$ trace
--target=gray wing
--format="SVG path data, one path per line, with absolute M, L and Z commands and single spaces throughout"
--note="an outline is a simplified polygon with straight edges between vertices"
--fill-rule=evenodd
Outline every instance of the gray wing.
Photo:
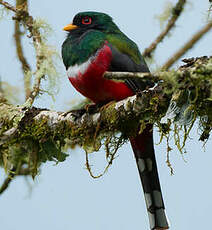
M 129 55 L 122 53 L 111 44 L 109 43 L 108 45 L 110 48 L 112 52 L 112 58 L 110 66 L 109 71 L 120 72 L 150 72 L 149 69 L 142 56 L 141 55 L 141 59 L 140 64 L 135 63 L 131 57 Z M 140 81 L 136 77 L 136 79 L 131 78 L 133 79 L 127 79 L 125 82 L 128 86 L 130 88 L 136 93 L 137 92 L 144 90 L 148 84 L 146 85 L 145 83 L 145 85 Z

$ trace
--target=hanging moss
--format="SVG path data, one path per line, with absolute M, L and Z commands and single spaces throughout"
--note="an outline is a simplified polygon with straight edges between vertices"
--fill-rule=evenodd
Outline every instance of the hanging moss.
M 202 58 L 186 60 L 186 64 L 177 71 L 161 72 L 155 74 L 147 80 L 156 81 L 158 85 L 153 89 L 147 89 L 137 95 L 131 97 L 119 102 L 113 102 L 101 108 L 97 108 L 90 112 L 83 113 L 87 110 L 79 110 L 66 113 L 51 111 L 45 109 L 31 108 L 11 105 L 4 102 L 0 104 L 0 164 L 8 172 L 15 168 L 26 167 L 29 169 L 29 173 L 34 177 L 39 171 L 40 165 L 48 161 L 60 162 L 65 160 L 67 156 L 64 149 L 78 145 L 83 147 L 87 154 L 99 150 L 101 146 L 105 146 L 106 158 L 108 164 L 103 172 L 105 172 L 111 164 L 119 147 L 131 137 L 136 134 L 139 128 L 141 133 L 147 124 L 147 123 L 156 124 L 161 135 L 161 140 L 165 138 L 167 142 L 167 163 L 171 169 L 171 166 L 168 155 L 172 148 L 169 142 L 170 135 L 174 136 L 175 144 L 182 154 L 185 150 L 186 142 L 194 123 L 198 120 L 199 124 L 200 135 L 199 139 L 202 141 L 207 141 L 211 130 L 212 124 L 212 58 L 202 57 Z M 88 154 L 87 159 L 86 166 L 92 176 L 91 168 L 88 159 Z

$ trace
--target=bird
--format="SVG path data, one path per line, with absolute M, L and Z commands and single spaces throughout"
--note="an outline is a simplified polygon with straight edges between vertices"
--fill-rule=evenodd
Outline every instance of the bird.
M 105 71 L 124 72 L 149 72 L 149 69 L 135 42 L 134 42 L 123 33 L 108 14 L 100 12 L 88 11 L 77 13 L 74 17 L 71 23 L 66 25 L 63 29 L 67 32 L 67 36 L 62 45 L 62 57 L 67 73 L 70 82 L 76 90 L 96 104 L 101 104 L 108 103 L 112 101 L 118 101 L 134 95 L 146 88 L 138 79 L 130 78 L 122 82 L 104 78 Z M 165 212 L 165 208 L 158 174 L 153 141 L 153 125 L 148 123 L 142 133 L 137 133 L 135 137 L 130 137 L 130 141 L 134 154 L 143 189 L 146 206 L 151 230 L 168 229 L 169 225 Z

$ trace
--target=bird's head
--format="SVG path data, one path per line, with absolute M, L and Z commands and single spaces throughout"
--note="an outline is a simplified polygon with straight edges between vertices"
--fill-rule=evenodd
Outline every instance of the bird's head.
M 71 34 L 82 34 L 90 30 L 98 30 L 104 33 L 115 33 L 121 30 L 119 30 L 119 29 L 113 21 L 111 17 L 108 15 L 104 13 L 88 11 L 89 12 L 81 12 L 76 15 L 75 16 L 72 23 L 65 26 L 63 29 Z

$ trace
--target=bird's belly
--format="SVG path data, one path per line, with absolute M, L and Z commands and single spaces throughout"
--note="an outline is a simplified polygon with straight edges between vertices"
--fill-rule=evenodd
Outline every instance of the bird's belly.
M 105 102 L 111 101 L 114 100 L 118 101 L 123 99 L 134 94 L 124 83 L 116 82 L 109 80 L 101 79 L 100 81 L 99 79 L 94 81 L 93 77 L 94 76 L 89 76 L 81 75 L 76 78 L 69 78 L 70 81 L 75 88 L 84 96 L 88 98 L 94 102 L 94 103 Z M 100 79 L 103 76 L 99 76 Z M 82 79 L 82 78 L 86 78 L 87 79 Z M 97 76 L 94 77 L 96 79 Z
M 69 79 L 72 84 L 76 89 L 78 91 L 83 95 L 91 100 L 95 103 L 104 102 L 114 100 L 118 101 L 134 94 L 130 88 L 124 83 L 118 82 L 111 80 L 106 79 L 103 77 L 105 70 L 106 72 L 109 68 L 112 55 L 110 48 L 105 44 L 97 53 L 94 57 L 89 58 L 86 62 L 78 66 L 76 65 L 68 69 L 68 75 Z

